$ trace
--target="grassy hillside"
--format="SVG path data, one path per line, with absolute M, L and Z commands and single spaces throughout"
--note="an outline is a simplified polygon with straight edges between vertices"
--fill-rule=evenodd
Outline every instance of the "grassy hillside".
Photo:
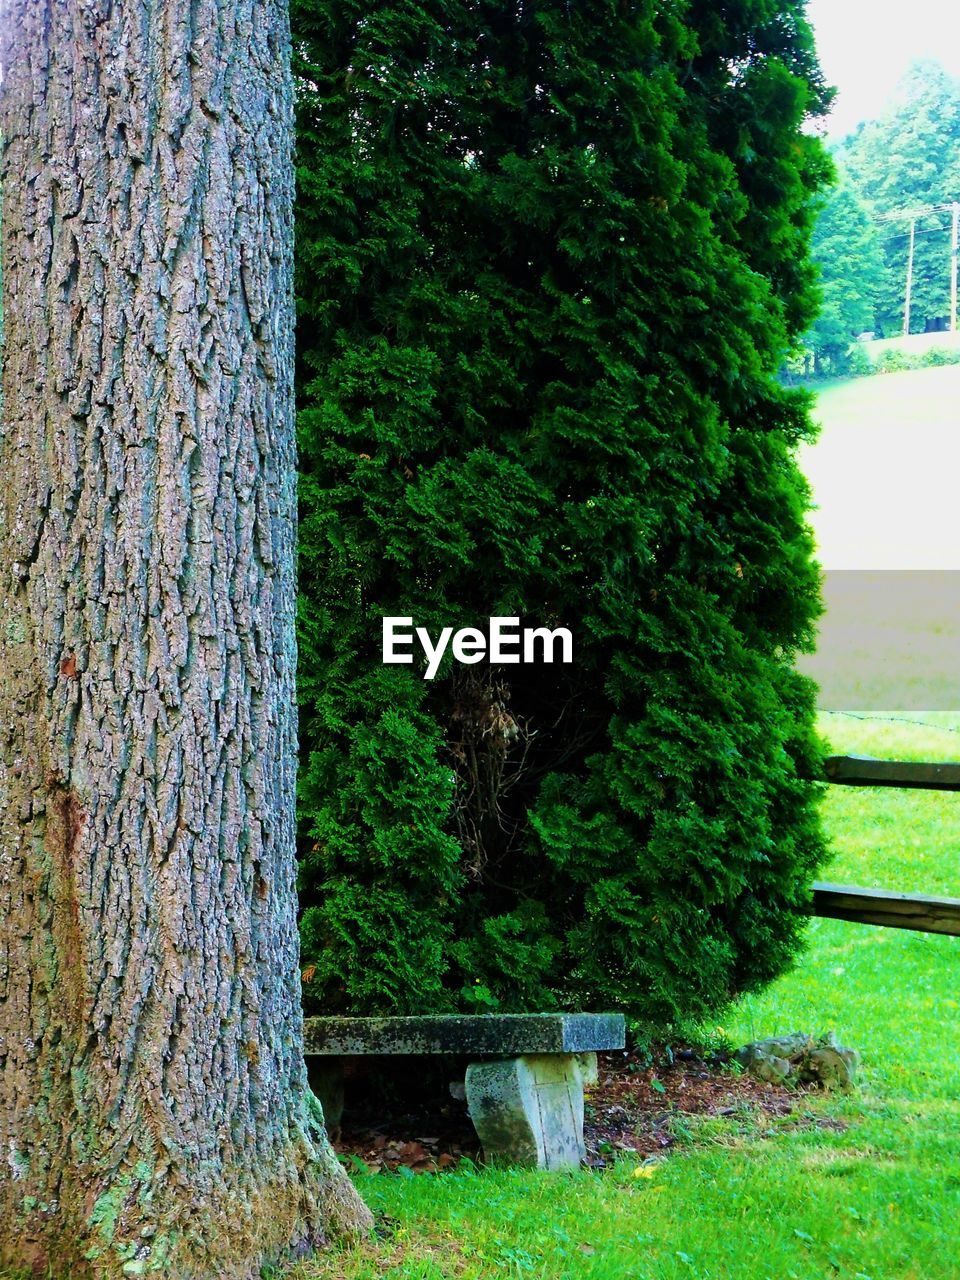
M 810 480 L 818 508 L 812 518 L 822 561 L 826 569 L 869 568 L 881 569 L 960 568 L 960 544 L 955 513 L 960 472 L 960 365 L 839 381 L 825 387 L 818 395 L 816 415 L 823 427 L 818 442 L 802 450 L 801 463 Z
M 911 356 L 922 356 L 931 351 L 954 351 L 960 348 L 960 334 L 947 331 L 926 333 L 912 333 L 908 336 L 898 336 L 866 342 L 858 345 L 874 363 L 886 352 L 896 352 Z
M 960 537 L 957 530 L 957 477 L 960 473 L 960 365 L 836 382 L 819 394 L 816 413 L 823 427 L 818 441 L 804 450 L 800 460 L 811 482 L 816 507 L 812 520 L 825 575 L 826 615 L 820 625 L 819 655 L 800 664 L 821 683 L 821 706 L 836 709 L 960 709 L 960 572 Z

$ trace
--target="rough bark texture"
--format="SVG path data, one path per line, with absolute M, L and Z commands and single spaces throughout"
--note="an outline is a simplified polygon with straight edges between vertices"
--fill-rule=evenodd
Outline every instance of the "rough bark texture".
M 6 341 L 0 483 L 0 1260 L 72 1276 L 246 1277 L 258 1275 L 261 1263 L 320 1241 L 333 1223 L 359 1225 L 365 1214 L 336 1165 L 308 1093 L 303 1064 L 294 876 L 294 595 L 295 471 L 292 407 L 292 104 L 285 5 L 279 0 L 6 0 L 2 7 L 3 259 Z

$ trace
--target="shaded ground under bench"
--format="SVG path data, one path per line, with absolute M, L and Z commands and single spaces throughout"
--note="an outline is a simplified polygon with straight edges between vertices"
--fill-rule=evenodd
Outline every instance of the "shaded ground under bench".
M 625 1022 L 621 1014 L 562 1013 L 558 1014 L 471 1015 L 368 1018 L 312 1017 L 305 1022 L 305 1045 L 312 1086 L 322 1102 L 329 1125 L 337 1127 L 343 1103 L 343 1064 L 347 1058 L 431 1055 L 443 1055 L 467 1060 L 464 1087 L 468 1110 L 488 1160 L 549 1169 L 577 1166 L 583 1158 L 583 1088 L 596 1077 L 596 1051 L 624 1048 Z

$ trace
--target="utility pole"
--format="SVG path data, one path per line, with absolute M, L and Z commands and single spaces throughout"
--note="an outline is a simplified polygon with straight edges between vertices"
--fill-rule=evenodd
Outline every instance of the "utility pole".
M 905 295 L 904 322 L 904 336 L 909 336 L 910 330 L 911 293 L 912 293 L 916 224 L 916 217 L 912 217 L 910 224 L 910 236 Z
M 952 205 L 951 264 L 951 309 L 950 332 L 957 333 L 958 289 L 958 238 L 960 238 L 960 202 L 955 201 Z

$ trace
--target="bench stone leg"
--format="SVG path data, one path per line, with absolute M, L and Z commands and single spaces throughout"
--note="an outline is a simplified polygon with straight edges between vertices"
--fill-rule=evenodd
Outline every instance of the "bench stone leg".
M 506 1060 L 471 1063 L 467 1068 L 465 1085 L 469 1113 L 479 1136 L 488 1161 L 545 1169 L 578 1167 L 585 1155 L 583 1136 L 583 1094 L 584 1076 L 578 1054 L 532 1054 Z
M 583 1079 L 583 1083 L 588 1086 L 598 1085 L 599 1076 L 597 1052 L 590 1052 L 580 1052 L 575 1055 L 578 1061 Z
M 335 1136 L 339 1135 L 344 1105 L 344 1068 L 342 1058 L 334 1056 L 311 1056 L 307 1057 L 308 1082 L 311 1090 L 319 1100 L 323 1111 L 325 1126 L 330 1135 Z

